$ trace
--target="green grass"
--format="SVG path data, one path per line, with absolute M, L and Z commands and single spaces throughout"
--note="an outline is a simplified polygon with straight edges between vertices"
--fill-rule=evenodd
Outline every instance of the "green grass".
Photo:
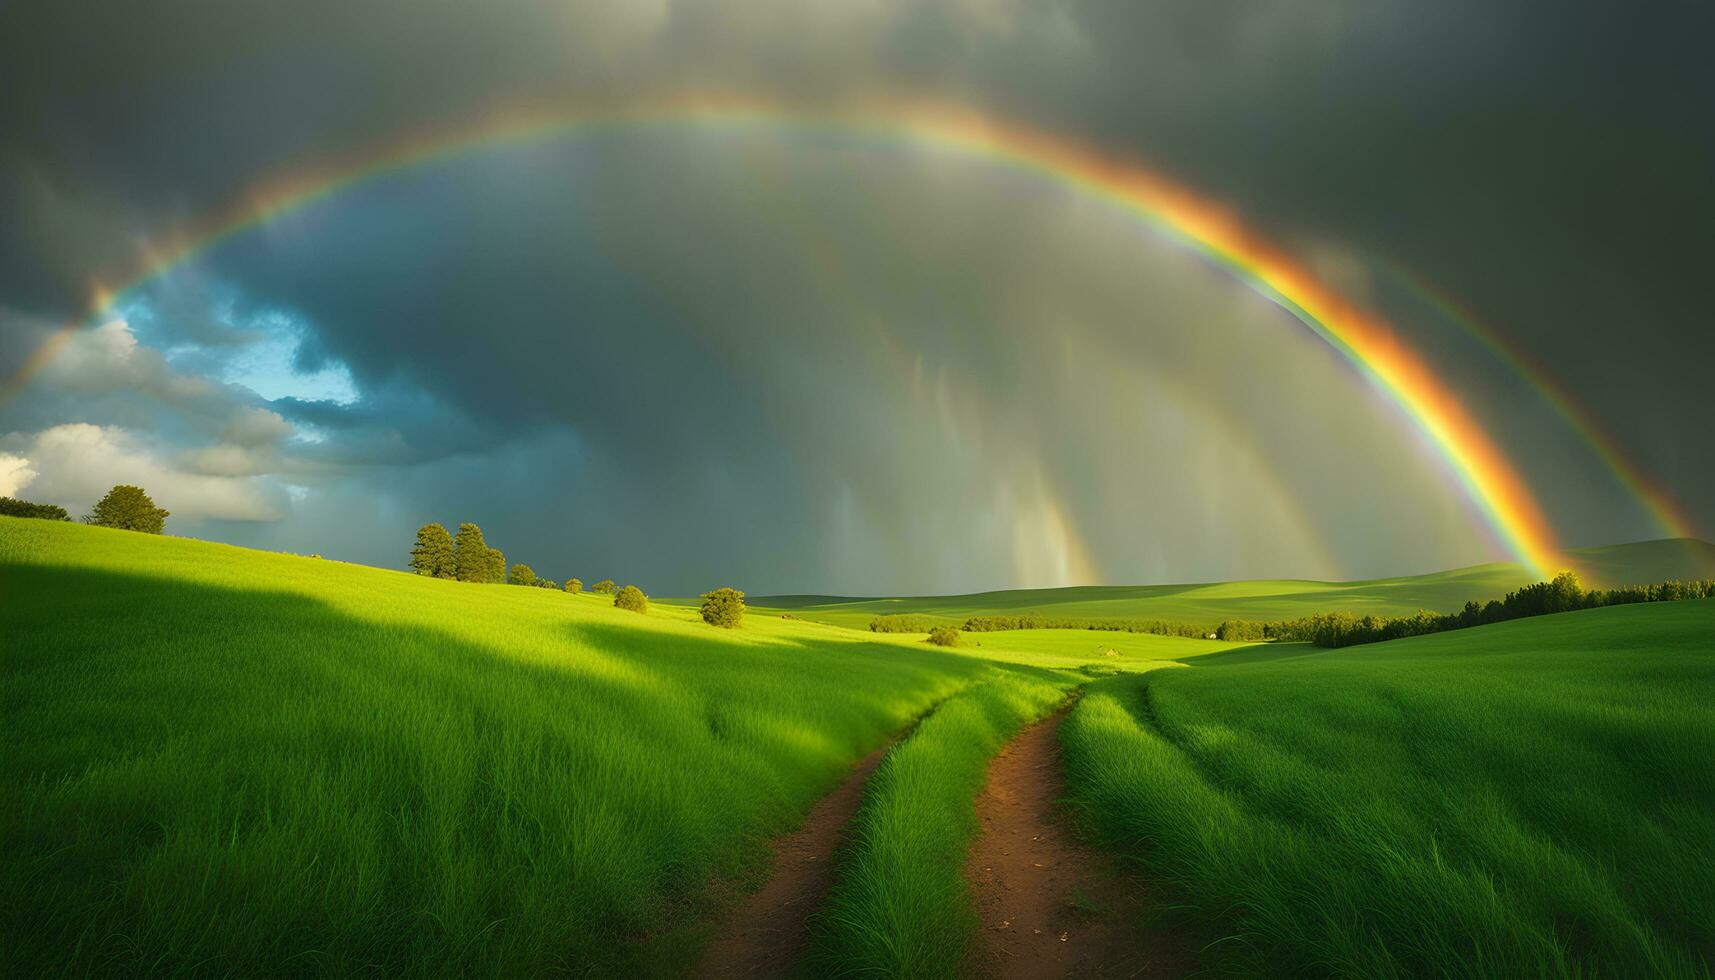
M 972 616 L 1031 612 L 1062 617 L 1157 620 L 1213 625 L 1227 619 L 1268 620 L 1295 618 L 1313 613 L 1341 611 L 1356 615 L 1403 616 L 1422 610 L 1454 613 L 1467 601 L 1497 598 L 1539 578 L 1516 564 L 1496 563 L 1424 575 L 1339 583 L 1298 580 L 1258 580 L 1194 585 L 1104 586 L 993 592 L 959 596 L 863 599 L 822 596 L 763 596 L 753 600 L 763 614 L 786 611 L 803 619 L 865 630 L 876 615 L 917 614 L 957 626 Z M 1613 586 L 1715 576 L 1715 544 L 1687 539 L 1668 540 L 1573 550 L 1568 557 L 1587 585 Z
M 867 784 L 864 800 L 853 826 L 853 842 L 841 857 L 837 880 L 821 921 L 815 971 L 819 976 L 950 977 L 958 974 L 964 948 L 977 922 L 963 873 L 964 855 L 979 829 L 973 800 L 983 784 L 989 761 L 1020 728 L 1049 712 L 1081 677 L 1045 672 L 1006 675 L 970 688 L 944 703 L 885 758 Z
M 1347 650 L 1310 653 L 1290 646 L 1253 648 L 1189 661 L 1190 665 L 1095 684 L 1062 728 L 1070 788 L 1095 834 L 1169 886 L 1220 939 L 1208 956 L 1231 970 L 1289 976 L 1707 977 L 1715 946 L 1715 600 L 1589 610 Z
M 690 957 L 708 883 L 752 874 L 770 837 L 788 828 L 862 756 L 936 701 L 1012 670 L 922 644 L 757 617 L 738 633 L 707 628 L 689 610 L 661 609 L 645 617 L 613 608 L 604 597 L 439 581 L 345 564 L 53 522 L 0 518 L 0 651 L 7 736 L 0 785 L 0 919 L 9 973 L 511 975 L 675 969 Z
M 1035 666 L 1073 669 L 1089 665 L 1121 671 L 1147 670 L 1163 664 L 1222 654 L 1251 647 L 1251 643 L 1214 641 L 1146 634 L 1075 629 L 1041 629 L 962 634 L 958 652 L 991 660 Z
M 863 756 L 939 703 L 873 776 L 817 935 L 820 971 L 939 977 L 955 968 L 973 922 L 961 872 L 986 763 L 1005 740 L 1080 684 L 1096 679 L 1063 728 L 1070 786 L 1093 836 L 1165 884 L 1194 927 L 1219 941 L 1205 956 L 1219 970 L 1300 976 L 1708 976 L 1715 935 L 1715 600 L 1606 608 L 1335 651 L 1078 630 L 969 634 L 953 649 L 811 621 L 753 611 L 740 632 L 707 628 L 692 609 L 658 601 L 646 617 L 612 608 L 610 597 L 436 581 L 353 565 L 61 523 L 0 518 L 0 707 L 7 724 L 0 794 L 0 944 L 9 975 L 632 975 L 682 972 L 735 886 L 756 882 L 769 839 L 788 829 Z M 994 594 L 990 597 L 869 603 L 884 611 L 979 613 L 1035 608 L 1071 615 L 1177 618 L 1201 611 L 1258 618 L 1372 602 L 1369 612 L 1440 605 L 1517 586 L 1518 571 L 1492 566 L 1384 583 L 1268 583 Z M 1636 580 L 1683 577 L 1709 546 L 1659 541 L 1590 555 Z M 874 612 L 834 606 L 828 617 L 863 627 Z

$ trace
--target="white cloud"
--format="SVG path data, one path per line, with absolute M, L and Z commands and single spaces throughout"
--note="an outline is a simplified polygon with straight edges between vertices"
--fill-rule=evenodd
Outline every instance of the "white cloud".
M 283 493 L 269 481 L 248 476 L 215 475 L 187 471 L 166 461 L 127 429 L 70 422 L 27 436 L 15 434 L 6 440 L 17 452 L 0 456 L 0 484 L 4 484 L 6 473 L 31 472 L 34 478 L 28 481 L 35 499 L 62 505 L 75 513 L 85 510 L 113 485 L 125 483 L 143 486 L 159 505 L 183 520 L 214 519 L 269 522 L 283 517 Z M 21 460 L 7 470 L 5 460 Z
M 31 467 L 29 458 L 0 452 L 0 496 L 15 496 L 37 476 L 36 470 Z
M 125 320 L 114 320 L 93 329 L 74 333 L 55 357 L 42 369 L 40 382 L 74 392 L 109 392 L 119 389 L 132 389 L 149 394 L 169 404 L 182 406 L 193 400 L 217 395 L 219 390 L 205 379 L 177 373 L 156 350 L 141 345 Z

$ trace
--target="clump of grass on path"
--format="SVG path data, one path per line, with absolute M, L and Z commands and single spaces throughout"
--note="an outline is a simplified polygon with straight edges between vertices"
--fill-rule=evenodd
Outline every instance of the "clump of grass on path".
M 962 868 L 967 850 L 978 830 L 973 801 L 984 780 L 990 758 L 1021 728 L 1052 710 L 1081 678 L 1046 670 L 1015 668 L 948 699 L 887 757 L 870 780 L 854 826 L 853 843 L 841 855 L 837 882 L 828 901 L 818 937 L 818 973 L 825 975 L 865 975 L 914 978 L 955 976 L 976 920 Z

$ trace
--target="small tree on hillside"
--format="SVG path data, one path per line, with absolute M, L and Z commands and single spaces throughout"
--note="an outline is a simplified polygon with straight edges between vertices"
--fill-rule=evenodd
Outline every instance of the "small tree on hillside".
M 959 630 L 949 626 L 935 626 L 929 632 L 927 639 L 930 643 L 946 647 L 952 647 L 958 645 L 960 638 Z
M 615 594 L 614 605 L 618 608 L 625 609 L 639 613 L 647 613 L 647 598 L 643 592 L 634 585 L 626 585 Z
M 507 581 L 512 585 L 531 586 L 537 582 L 537 576 L 529 565 L 522 563 L 512 565 Z
M 609 578 L 596 582 L 592 587 L 592 591 L 601 594 L 612 594 L 615 589 L 615 582 Z
M 6 496 L 0 496 L 0 516 L 5 516 L 65 521 L 70 519 L 67 511 L 62 507 L 56 505 L 35 503 Z
M 416 543 L 411 551 L 409 565 L 418 575 L 451 580 L 457 576 L 457 565 L 454 541 L 445 527 L 437 522 L 422 526 L 417 533 Z
M 570 578 L 565 581 L 564 591 L 573 594 L 577 594 L 581 592 L 584 584 L 578 578 Z
M 455 541 L 455 572 L 457 580 L 478 583 L 488 581 L 489 549 L 485 542 L 480 527 L 472 523 L 461 523 Z
M 486 573 L 485 581 L 492 584 L 504 584 L 507 579 L 507 568 L 504 555 L 500 549 L 489 547 L 487 552 Z
M 170 512 L 156 507 L 150 497 L 139 487 L 128 485 L 116 485 L 95 506 L 91 514 L 85 518 L 86 523 L 99 526 L 159 534 L 163 533 L 165 519 Z
M 745 609 L 743 592 L 728 587 L 712 590 L 702 596 L 701 617 L 707 623 L 714 626 L 733 629 L 741 626 Z

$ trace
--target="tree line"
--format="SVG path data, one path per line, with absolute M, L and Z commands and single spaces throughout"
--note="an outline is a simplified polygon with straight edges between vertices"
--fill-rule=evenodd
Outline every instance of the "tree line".
M 164 533 L 165 520 L 171 512 L 156 506 L 152 499 L 142 488 L 131 485 L 116 485 L 95 504 L 90 513 L 82 518 L 84 524 L 156 534 Z M 52 504 L 37 503 L 0 495 L 0 516 L 66 521 L 71 519 L 65 508 Z
M 1584 589 L 1575 573 L 1566 570 L 1548 582 L 1536 582 L 1485 604 L 1469 600 L 1458 613 L 1440 614 L 1425 611 L 1398 617 L 1356 616 L 1346 613 L 1323 613 L 1297 619 L 1271 622 L 1227 621 L 1216 628 L 1217 638 L 1229 640 L 1272 640 L 1309 642 L 1321 647 L 1335 648 L 1454 630 L 1518 619 L 1607 606 L 1689 599 L 1715 598 L 1715 579 L 1668 580 L 1652 585 L 1634 585 L 1608 589 Z
M 1715 579 L 1669 580 L 1653 585 L 1636 585 L 1607 589 L 1584 589 L 1575 573 L 1566 570 L 1549 581 L 1533 583 L 1487 603 L 1469 601 L 1458 613 L 1442 614 L 1425 611 L 1398 617 L 1359 616 L 1341 612 L 1318 613 L 1290 620 L 1263 621 L 1231 620 L 1212 626 L 1157 620 L 1056 617 L 1033 614 L 973 616 L 960 627 L 965 633 L 1038 629 L 1083 629 L 1239 641 L 1307 642 L 1329 649 L 1490 624 L 1515 619 L 1607 606 L 1688 599 L 1715 598 Z M 901 614 L 875 617 L 870 624 L 871 631 L 927 633 L 946 624 L 932 617 Z
M 421 576 L 483 584 L 503 584 L 542 588 L 576 594 L 583 592 L 583 582 L 575 577 L 566 579 L 563 585 L 552 579 L 539 576 L 531 566 L 522 562 L 507 566 L 503 551 L 487 544 L 479 525 L 462 522 L 455 537 L 440 523 L 430 523 L 418 528 L 415 543 L 409 554 L 408 567 Z M 705 623 L 724 628 L 735 629 L 741 626 L 744 612 L 744 593 L 733 588 L 719 588 L 703 595 L 700 614 Z M 617 586 L 613 579 L 602 579 L 589 588 L 592 593 L 612 595 L 615 607 L 643 614 L 648 610 L 648 596 L 636 585 Z

